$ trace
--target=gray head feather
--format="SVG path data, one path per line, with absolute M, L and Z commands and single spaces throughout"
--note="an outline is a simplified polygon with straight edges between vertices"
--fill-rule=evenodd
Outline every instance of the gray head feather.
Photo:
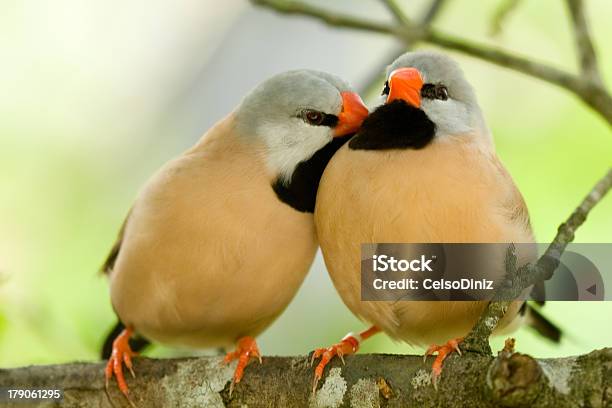
M 341 92 L 352 90 L 349 84 L 340 78 L 324 72 L 309 70 L 296 70 L 282 73 L 270 78 L 259 85 L 245 97 L 236 112 L 238 133 L 248 139 L 254 139 L 264 143 L 266 147 L 266 159 L 271 170 L 284 179 L 290 179 L 294 169 L 302 161 L 309 159 L 314 153 L 332 140 L 333 132 L 329 127 L 308 125 L 300 116 L 300 111 L 310 109 L 335 115 L 340 114 L 342 107 Z
M 429 51 L 417 51 L 404 54 L 395 60 L 387 69 L 387 76 L 396 69 L 404 67 L 413 67 L 419 70 L 425 83 L 442 84 L 446 86 L 449 96 L 448 100 L 423 99 L 421 108 L 437 126 L 436 136 L 455 135 L 476 131 L 490 140 L 490 135 L 479 106 L 474 90 L 467 80 L 458 64 L 450 57 L 441 53 Z

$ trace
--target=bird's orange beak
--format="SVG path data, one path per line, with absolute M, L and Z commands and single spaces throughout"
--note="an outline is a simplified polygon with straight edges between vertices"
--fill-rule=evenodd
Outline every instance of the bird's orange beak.
M 413 106 L 419 109 L 421 102 L 421 97 L 420 95 L 423 84 L 423 80 L 419 71 L 415 68 L 400 68 L 395 70 L 389 75 L 388 84 L 390 88 L 386 103 L 399 99 L 403 100 Z
M 362 123 L 369 114 L 368 108 L 367 108 L 358 94 L 354 92 L 341 92 L 342 102 L 342 111 L 338 116 L 339 120 L 335 128 L 334 137 L 339 137 L 354 133 L 359 129 Z

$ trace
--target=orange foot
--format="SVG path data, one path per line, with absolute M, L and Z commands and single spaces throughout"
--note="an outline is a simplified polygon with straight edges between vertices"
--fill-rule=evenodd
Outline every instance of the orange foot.
M 463 337 L 453 339 L 449 340 L 445 345 L 439 346 L 434 344 L 429 347 L 425 353 L 424 358 L 425 362 L 426 357 L 432 355 L 437 352 L 436 358 L 432 366 L 432 383 L 437 390 L 437 383 L 439 380 L 442 371 L 443 363 L 446 358 L 450 354 L 454 351 L 461 355 L 461 352 L 459 348 L 459 343 L 463 341 Z
M 128 368 L 133 378 L 135 378 L 132 362 L 132 358 L 138 354 L 131 350 L 129 343 L 129 339 L 134 331 L 130 328 L 126 328 L 121 333 L 114 341 L 111 355 L 105 369 L 105 386 L 108 394 L 109 381 L 114 375 L 115 377 L 119 388 L 130 404 L 131 406 L 135 406 L 129 396 L 129 390 L 124 377 L 123 370 L 123 363 Z
M 344 355 L 354 354 L 358 351 L 360 343 L 380 331 L 380 329 L 375 326 L 369 327 L 369 329 L 358 334 L 349 333 L 338 343 L 326 348 L 319 348 L 314 350 L 311 360 L 311 366 L 318 357 L 322 358 L 315 369 L 312 392 L 315 393 L 318 383 L 323 376 L 323 372 L 328 363 L 336 356 L 340 357 L 344 365 Z
M 236 351 L 227 353 L 223 361 L 225 364 L 229 363 L 235 359 L 238 359 L 238 363 L 234 373 L 233 379 L 229 391 L 230 397 L 233 391 L 234 386 L 240 382 L 243 376 L 245 368 L 249 362 L 250 358 L 254 357 L 258 358 L 260 365 L 262 361 L 261 355 L 255 339 L 249 336 L 239 338 Z

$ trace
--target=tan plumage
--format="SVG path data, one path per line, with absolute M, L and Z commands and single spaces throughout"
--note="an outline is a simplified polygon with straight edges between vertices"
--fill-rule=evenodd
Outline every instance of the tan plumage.
M 204 347 L 230 345 L 242 336 L 258 334 L 283 311 L 297 290 L 310 266 L 317 247 L 311 215 L 296 211 L 278 199 L 270 186 L 273 180 L 266 168 L 261 146 L 249 145 L 236 139 L 234 115 L 230 115 L 207 133 L 196 146 L 163 167 L 142 190 L 126 223 L 121 249 L 110 276 L 113 307 L 124 324 L 130 325 L 146 337 L 166 343 Z
M 367 114 L 367 110 L 359 98 L 342 79 L 322 72 L 302 70 L 282 73 L 265 81 L 248 94 L 237 109 L 207 132 L 195 146 L 161 168 L 146 184 L 139 194 L 103 267 L 109 276 L 112 305 L 121 322 L 110 335 L 115 339 L 105 343 L 103 353 L 111 354 L 105 372 L 107 382 L 114 375 L 122 392 L 127 396 L 129 391 L 122 372 L 123 363 L 131 370 L 131 358 L 134 354 L 129 342 L 133 332 L 165 344 L 199 347 L 227 347 L 237 342 L 237 351 L 227 354 L 225 361 L 238 360 L 232 384 L 239 382 L 250 357 L 261 357 L 254 338 L 284 310 L 299 288 L 313 260 L 317 245 L 312 214 L 317 186 L 325 164 L 345 139 L 335 138 L 355 132 Z
M 505 276 L 508 250 L 515 243 L 518 266 L 536 260 L 536 249 L 525 202 L 510 176 L 495 154 L 493 142 L 472 88 L 455 62 L 445 55 L 431 52 L 410 52 L 401 56 L 389 66 L 383 92 L 387 101 L 371 113 L 355 136 L 334 155 L 322 176 L 316 201 L 315 224 L 326 265 L 335 287 L 350 311 L 373 326 L 358 334 L 350 333 L 333 346 L 316 349 L 312 356 L 321 359 L 314 371 L 313 393 L 331 358 L 357 352 L 360 343 L 382 330 L 392 338 L 421 346 L 430 345 L 424 355 L 437 354 L 432 367 L 431 379 L 435 388 L 441 374 L 444 360 L 450 353 L 460 352 L 459 345 L 481 315 L 494 290 L 481 301 L 454 301 L 362 300 L 362 294 L 372 294 L 376 287 L 370 287 L 367 279 L 382 272 L 366 273 L 362 283 L 362 266 L 369 266 L 373 256 L 382 254 L 403 260 L 415 260 L 428 254 L 419 249 L 386 245 L 393 243 L 437 243 L 492 244 L 456 247 L 445 253 L 443 267 L 453 278 L 491 279 L 495 290 Z M 496 328 L 496 334 L 512 330 L 524 321 L 553 341 L 559 341 L 560 330 L 521 300 L 513 302 Z M 425 269 L 417 271 L 415 289 L 426 289 Z M 522 293 L 521 299 L 525 299 L 531 288 Z M 539 295 L 543 294 L 543 287 L 538 287 Z M 393 279 L 393 271 L 385 276 Z
M 525 203 L 512 179 L 497 157 L 492 140 L 473 91 L 455 62 L 442 54 L 416 51 L 400 57 L 389 67 L 385 89 L 388 103 L 371 114 L 356 137 L 336 153 L 324 172 L 317 197 L 315 222 L 322 250 L 331 278 L 347 306 L 358 316 L 383 330 L 392 337 L 416 344 L 442 343 L 467 334 L 487 304 L 483 301 L 440 302 L 434 301 L 373 302 L 361 300 L 360 243 L 507 243 L 526 244 L 517 247 L 519 265 L 535 259 L 536 250 Z M 504 261 L 507 246 L 499 245 L 482 270 L 471 272 L 498 281 L 505 275 Z M 499 332 L 509 326 L 523 302 L 515 302 L 498 327 Z
M 482 140 L 466 135 L 456 138 L 436 139 L 423 150 L 398 150 L 380 151 L 352 150 L 346 145 L 338 151 L 324 172 L 318 193 L 315 220 L 321 246 L 330 275 L 343 300 L 354 313 L 369 322 L 380 327 L 392 337 L 421 345 L 444 341 L 467 333 L 482 311 L 485 302 L 369 302 L 360 300 L 360 244 L 369 242 L 444 243 L 462 242 L 471 243 L 523 243 L 534 242 L 523 199 L 491 148 L 473 140 Z M 503 259 L 504 253 L 500 253 L 499 269 L 491 272 L 490 277 L 503 277 Z M 499 327 L 506 325 L 514 316 L 520 305 L 518 302 Z M 534 253 L 522 253 L 519 262 L 533 258 Z

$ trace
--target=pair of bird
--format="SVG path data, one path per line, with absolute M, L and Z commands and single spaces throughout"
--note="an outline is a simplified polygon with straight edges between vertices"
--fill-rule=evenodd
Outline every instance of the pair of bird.
M 439 352 L 433 368 L 434 379 L 439 376 L 442 362 L 476 321 L 487 302 L 369 302 L 360 300 L 360 244 L 366 242 L 533 242 L 527 209 L 513 181 L 496 156 L 494 146 L 473 91 L 457 64 L 445 55 L 429 52 L 416 52 L 404 54 L 389 66 L 384 92 L 387 101 L 370 114 L 360 98 L 344 80 L 326 73 L 306 70 L 286 72 L 264 82 L 247 95 L 236 110 L 209 130 L 194 147 L 160 169 L 141 190 L 102 269 L 109 275 L 112 305 L 120 321 L 106 341 L 102 355 L 109 358 L 105 373 L 107 383 L 115 375 L 120 391 L 127 397 L 129 392 L 123 373 L 123 364 L 133 373 L 131 359 L 144 343 L 131 338 L 135 334 L 163 343 L 199 347 L 225 347 L 237 343 L 236 351 L 226 354 L 225 362 L 238 359 L 230 390 L 239 383 L 250 358 L 262 358 L 254 338 L 280 315 L 297 291 L 311 265 L 319 242 L 334 285 L 351 312 L 374 326 L 360 335 L 348 334 L 340 343 L 314 351 L 313 358 L 322 358 L 315 370 L 314 389 L 332 357 L 356 352 L 362 340 L 380 331 L 412 344 L 442 343 L 454 338 L 444 346 L 431 346 L 427 353 Z M 497 329 L 512 326 L 530 311 L 524 303 L 516 302 Z M 487 275 L 494 278 L 504 275 L 503 255 L 498 268 Z M 533 322 L 547 327 L 540 315 L 533 311 Z

